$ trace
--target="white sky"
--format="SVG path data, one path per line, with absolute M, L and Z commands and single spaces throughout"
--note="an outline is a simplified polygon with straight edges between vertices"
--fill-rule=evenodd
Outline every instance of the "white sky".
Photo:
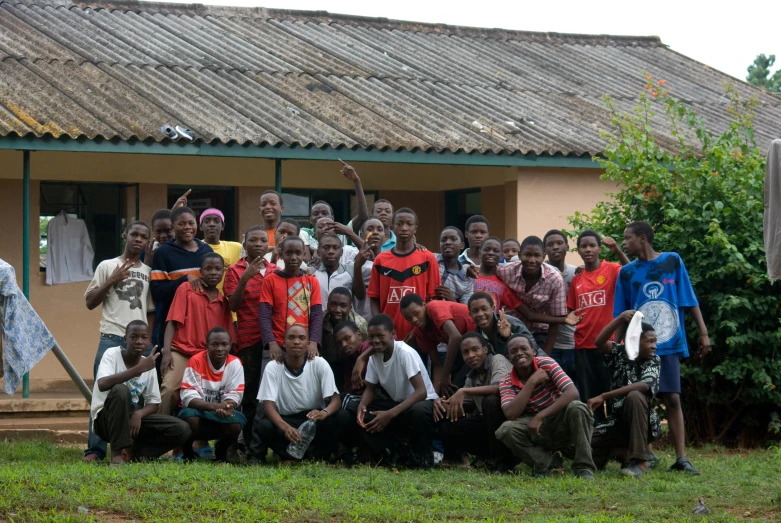
M 781 0 L 704 1 L 698 0 L 652 1 L 618 0 L 481 0 L 475 1 L 453 0 L 391 0 L 383 2 L 360 0 L 209 0 L 204 2 L 210 4 L 325 11 L 337 13 L 446 24 L 522 30 L 573 33 L 657 36 L 674 50 L 738 78 L 745 79 L 746 69 L 759 53 L 777 55 L 776 69 L 781 63 Z M 189 4 L 193 0 L 166 0 Z

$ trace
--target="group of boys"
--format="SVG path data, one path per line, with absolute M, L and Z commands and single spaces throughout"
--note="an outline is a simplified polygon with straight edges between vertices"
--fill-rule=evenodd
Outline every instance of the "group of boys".
M 171 209 L 156 212 L 149 227 L 140 220 L 127 225 L 123 255 L 100 263 L 86 294 L 87 307 L 103 306 L 86 460 L 103 460 L 110 442 L 112 463 L 154 458 L 171 451 L 171 459 L 229 459 L 238 448 L 252 461 L 265 461 L 269 449 L 283 460 L 294 460 L 288 448 L 311 436 L 302 426 L 315 427 L 304 458 L 428 468 L 441 460 L 468 467 L 467 454 L 492 472 L 509 472 L 521 461 L 541 477 L 562 466 L 562 456 L 570 458 L 575 475 L 589 479 L 612 458 L 619 459 L 625 476 L 644 475 L 656 460 L 648 445 L 660 432 L 653 401 L 657 395 L 664 401 L 677 458 L 671 469 L 698 474 L 686 457 L 680 395 L 680 358 L 688 356 L 682 313 L 690 311 L 700 331 L 700 356 L 709 350 L 708 334 L 683 262 L 676 254 L 653 251 L 654 231 L 647 222 L 633 222 L 624 229 L 624 254 L 614 240 L 586 230 L 576 240 L 583 267 L 565 263 L 570 238 L 558 229 L 519 241 L 491 236 L 488 220 L 478 214 L 467 219 L 465 231 L 450 226 L 441 231 L 438 255 L 417 243 L 418 215 L 411 209 L 376 200 L 370 216 L 358 174 L 344 162 L 341 173 L 355 185 L 359 214 L 345 226 L 336 222 L 330 204 L 318 200 L 311 208 L 309 230 L 283 215 L 282 195 L 268 190 L 260 197 L 261 224 L 246 230 L 241 243 L 221 240 L 226 218 L 217 208 L 197 214 L 187 206 L 187 193 Z M 621 265 L 600 258 L 603 244 L 619 258 Z

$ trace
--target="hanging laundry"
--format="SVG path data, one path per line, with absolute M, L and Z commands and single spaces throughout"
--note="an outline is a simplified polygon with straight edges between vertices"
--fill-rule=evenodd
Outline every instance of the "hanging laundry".
M 12 266 L 0 259 L 0 330 L 3 340 L 2 362 L 4 375 L 4 393 L 13 394 L 20 382 L 22 376 L 33 368 L 55 344 L 54 338 L 28 301 L 17 285 L 15 272 Z
M 49 285 L 72 282 L 91 281 L 94 275 L 92 267 L 94 255 L 86 225 L 83 220 L 67 216 L 66 212 L 62 211 L 49 222 L 47 230 L 48 246 L 46 273 L 46 284 Z

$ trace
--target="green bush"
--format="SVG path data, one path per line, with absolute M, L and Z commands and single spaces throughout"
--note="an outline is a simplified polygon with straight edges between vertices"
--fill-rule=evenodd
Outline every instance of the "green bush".
M 569 219 L 576 232 L 590 228 L 621 239 L 627 222 L 647 219 L 655 229 L 655 250 L 677 252 L 683 258 L 695 289 L 711 337 L 712 351 L 704 360 L 689 358 L 682 369 L 683 400 L 689 439 L 743 445 L 755 444 L 768 438 L 772 414 L 781 410 L 781 353 L 781 284 L 772 285 L 767 277 L 763 235 L 763 189 L 765 160 L 754 141 L 752 122 L 757 100 L 744 101 L 728 86 L 730 127 L 716 137 L 688 106 L 671 96 L 664 80 L 654 82 L 650 75 L 633 111 L 621 114 L 614 99 L 607 97 L 603 100 L 613 114 L 613 130 L 602 133 L 607 141 L 604 158 L 596 158 L 605 170 L 603 180 L 617 183 L 618 190 L 588 214 L 577 213 Z M 675 140 L 660 140 L 653 129 L 666 123 Z M 691 318 L 686 319 L 690 348 L 696 347 L 696 328 Z

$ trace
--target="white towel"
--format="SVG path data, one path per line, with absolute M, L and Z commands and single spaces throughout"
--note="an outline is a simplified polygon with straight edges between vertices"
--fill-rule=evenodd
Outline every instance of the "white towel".
M 642 333 L 642 324 L 644 317 L 642 313 L 638 311 L 634 315 L 627 328 L 625 336 L 625 350 L 630 361 L 634 361 L 639 355 L 639 344 Z

